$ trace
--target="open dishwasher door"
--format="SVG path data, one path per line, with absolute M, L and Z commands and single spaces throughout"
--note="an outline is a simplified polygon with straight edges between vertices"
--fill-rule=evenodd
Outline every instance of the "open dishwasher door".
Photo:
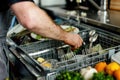
M 28 55 L 27 56 L 25 52 L 18 47 L 13 46 L 9 45 L 7 45 L 6 44 L 5 49 L 4 51 L 8 54 L 10 55 L 8 57 L 9 61 L 9 67 L 10 79 L 13 80 L 17 80 L 15 79 L 22 80 L 45 80 L 45 72 L 41 66 L 39 66 L 35 63 L 33 63 L 33 62 L 29 56 Z
M 93 66 L 98 62 L 103 61 L 107 61 L 109 62 L 111 55 L 115 53 L 120 50 L 120 36 L 103 30 L 96 29 L 96 33 L 98 34 L 98 38 L 97 38 L 96 42 L 94 42 L 93 46 L 99 44 L 102 46 L 102 50 L 95 51 L 88 54 L 82 54 L 81 51 L 82 53 L 81 48 L 77 53 L 75 52 L 72 53 L 72 55 L 70 55 L 67 53 L 69 50 L 70 46 L 60 41 L 48 39 L 49 40 L 39 41 L 39 40 L 34 42 L 23 44 L 18 44 L 14 41 L 12 37 L 9 37 L 8 40 L 10 44 L 9 50 L 10 49 L 12 55 L 15 57 L 13 71 L 16 67 L 19 73 L 18 75 L 21 79 L 24 78 L 31 80 L 55 80 L 57 75 L 61 72 L 66 70 L 71 71 L 73 71 L 80 70 L 80 69 L 89 65 Z M 82 25 L 82 28 L 79 33 L 87 45 L 89 45 L 89 32 L 93 29 L 90 29 L 89 25 L 82 24 L 76 27 L 80 29 Z M 40 61 L 37 59 L 40 59 L 42 58 L 43 62 L 41 63 L 41 60 Z M 75 25 L 75 23 L 71 23 L 74 25 Z M 83 56 L 81 57 L 76 57 L 78 56 Z M 85 28 L 84 30 L 83 28 L 84 26 Z M 53 62 L 53 63 L 50 62 L 54 61 Z M 46 61 L 48 63 L 46 64 Z M 12 46 L 11 44 L 12 41 Z M 45 63 L 45 64 L 42 64 L 43 63 Z M 28 37 L 27 38 L 28 40 Z

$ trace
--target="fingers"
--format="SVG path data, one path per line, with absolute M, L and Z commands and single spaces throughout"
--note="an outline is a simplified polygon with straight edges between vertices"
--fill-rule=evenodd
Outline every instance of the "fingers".
M 79 38 L 76 45 L 76 48 L 80 48 L 78 47 L 82 46 L 83 40 L 79 35 Z
M 77 38 L 73 41 L 75 41 L 74 47 L 73 45 L 72 49 L 73 50 L 77 49 L 81 47 L 83 42 L 83 40 L 79 35 L 74 38 Z
M 75 34 L 73 34 L 69 33 L 64 42 L 70 45 L 71 45 L 71 49 L 74 50 L 80 48 L 81 45 L 82 47 L 83 39 L 79 36 L 81 35 Z

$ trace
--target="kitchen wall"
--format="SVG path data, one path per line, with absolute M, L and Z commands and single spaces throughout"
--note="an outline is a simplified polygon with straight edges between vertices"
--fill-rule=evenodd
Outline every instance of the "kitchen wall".
M 41 0 L 41 6 L 47 6 L 58 5 L 62 5 L 66 4 L 66 1 L 64 0 Z
M 120 0 L 111 0 L 110 5 L 110 9 L 117 10 L 119 10 L 120 12 Z

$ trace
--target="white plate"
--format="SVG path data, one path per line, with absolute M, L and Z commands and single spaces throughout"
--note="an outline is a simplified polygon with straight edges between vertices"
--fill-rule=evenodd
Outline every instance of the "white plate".
M 48 38 L 44 38 L 41 36 L 34 33 L 31 33 L 30 35 L 33 39 L 40 40 L 48 40 Z
M 22 26 L 23 25 L 18 24 L 16 25 L 11 29 L 7 32 L 7 37 L 11 37 L 11 34 L 15 33 L 16 34 L 21 32 L 27 29 Z M 33 39 L 40 40 L 46 40 L 46 38 L 42 38 L 38 39 L 37 38 L 38 35 L 34 33 L 32 33 L 30 34 Z
M 79 33 L 79 29 L 76 27 L 68 25 L 61 25 L 61 28 L 65 30 L 66 31 L 73 33 L 77 33 L 75 34 Z M 74 30 L 71 30 L 72 29 Z
M 25 30 L 27 29 L 22 26 L 23 25 L 18 24 L 15 26 L 7 32 L 7 37 L 10 37 L 12 33 L 15 33 L 16 34 Z

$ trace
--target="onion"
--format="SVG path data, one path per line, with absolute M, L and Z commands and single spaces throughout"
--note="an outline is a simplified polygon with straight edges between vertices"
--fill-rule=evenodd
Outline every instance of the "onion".
M 81 72 L 80 72 L 82 76 L 83 76 L 85 80 L 90 80 L 93 76 L 94 73 L 97 73 L 97 70 L 96 69 L 91 67 L 90 65 L 89 67 L 81 69 Z

